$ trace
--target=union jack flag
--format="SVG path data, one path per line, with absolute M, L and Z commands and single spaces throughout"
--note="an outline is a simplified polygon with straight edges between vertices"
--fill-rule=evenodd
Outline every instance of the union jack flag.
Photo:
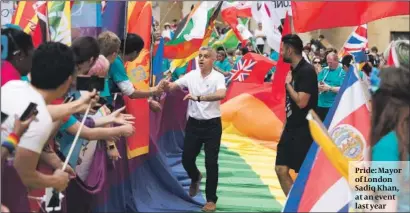
M 365 52 L 366 48 L 368 48 L 367 29 L 367 24 L 365 24 L 355 28 L 355 29 L 350 35 L 339 53 L 339 58 L 341 58 L 346 55 L 352 55 L 357 63 L 360 63 L 366 61 L 367 59 Z
M 252 72 L 253 68 L 256 63 L 256 61 L 251 59 L 243 59 L 243 58 L 237 62 L 234 67 L 230 72 L 231 76 L 228 80 L 228 82 L 237 81 L 243 82 L 250 74 Z

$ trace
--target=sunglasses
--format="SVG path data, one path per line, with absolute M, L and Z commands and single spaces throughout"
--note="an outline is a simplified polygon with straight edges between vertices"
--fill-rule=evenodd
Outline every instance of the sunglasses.
M 320 64 L 320 61 L 314 61 L 313 64 Z

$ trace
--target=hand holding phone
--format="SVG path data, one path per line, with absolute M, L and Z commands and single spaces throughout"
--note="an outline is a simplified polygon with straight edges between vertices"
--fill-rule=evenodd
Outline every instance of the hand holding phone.
M 76 82 L 77 90 L 82 91 L 87 91 L 91 92 L 95 89 L 98 91 L 103 91 L 104 89 L 105 82 L 105 78 L 103 78 L 95 76 L 78 76 L 76 80 Z
M 7 121 L 8 115 L 2 112 L 1 113 L 1 125 L 6 119 Z
M 37 104 L 31 102 L 24 112 L 23 113 L 20 118 L 20 121 L 25 121 L 30 117 L 33 115 L 37 115 L 38 113 L 37 109 L 35 108 L 37 108 Z

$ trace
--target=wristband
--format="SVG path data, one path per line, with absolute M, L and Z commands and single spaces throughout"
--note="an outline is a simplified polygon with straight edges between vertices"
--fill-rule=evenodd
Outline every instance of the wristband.
M 201 101 L 200 98 L 202 96 L 198 96 L 197 98 L 199 103 Z
M 6 148 L 9 152 L 9 153 L 13 153 L 13 152 L 15 149 L 19 141 L 19 137 L 14 133 L 10 133 L 8 137 L 6 139 L 2 144 L 2 146 Z

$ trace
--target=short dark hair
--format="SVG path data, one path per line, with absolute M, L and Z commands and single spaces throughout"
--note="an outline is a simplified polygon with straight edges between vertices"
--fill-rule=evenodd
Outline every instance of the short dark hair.
M 243 53 L 241 54 L 244 55 L 248 53 L 249 51 L 249 49 L 245 47 L 244 47 L 239 50 Z
M 3 35 L 7 37 L 8 43 L 8 52 L 6 60 L 9 61 L 13 58 L 13 54 L 17 51 L 22 51 L 27 55 L 29 50 L 34 49 L 34 46 L 32 41 L 32 37 L 28 34 L 21 30 L 20 30 L 13 28 L 4 28 L 6 29 L 1 29 L 1 33 L 2 37 Z M 2 52 L 3 50 L 3 45 L 2 47 Z
M 296 54 L 300 55 L 302 54 L 303 46 L 303 42 L 299 36 L 295 34 L 288 34 L 282 37 L 282 42 L 286 45 L 290 46 L 294 49 Z
M 56 89 L 60 86 L 71 76 L 72 76 L 75 70 L 75 65 L 74 54 L 72 49 L 66 45 L 58 42 L 47 42 L 42 44 L 34 51 L 33 56 L 31 75 L 31 84 L 35 87 L 40 89 L 51 90 Z
M 136 34 L 128 33 L 126 39 L 121 40 L 121 44 L 120 49 L 122 53 L 123 51 L 125 55 L 127 55 L 132 53 L 135 51 L 138 53 L 142 50 L 144 46 L 144 42 L 142 38 L 138 35 Z M 124 43 L 125 41 L 125 45 Z
M 372 52 L 378 52 L 378 48 L 375 46 L 374 45 L 371 49 Z
M 320 40 L 321 39 L 324 39 L 325 38 L 324 35 L 319 35 Z
M 351 61 L 353 60 L 353 56 L 351 55 L 347 55 L 343 57 L 341 61 L 342 65 L 348 67 L 350 67 Z
M 85 62 L 89 60 L 93 57 L 95 59 L 99 58 L 100 50 L 99 45 L 96 39 L 92 37 L 88 36 L 83 36 L 85 37 L 80 37 L 75 39 L 73 42 L 71 47 L 74 53 L 75 57 L 75 62 L 77 65 Z

